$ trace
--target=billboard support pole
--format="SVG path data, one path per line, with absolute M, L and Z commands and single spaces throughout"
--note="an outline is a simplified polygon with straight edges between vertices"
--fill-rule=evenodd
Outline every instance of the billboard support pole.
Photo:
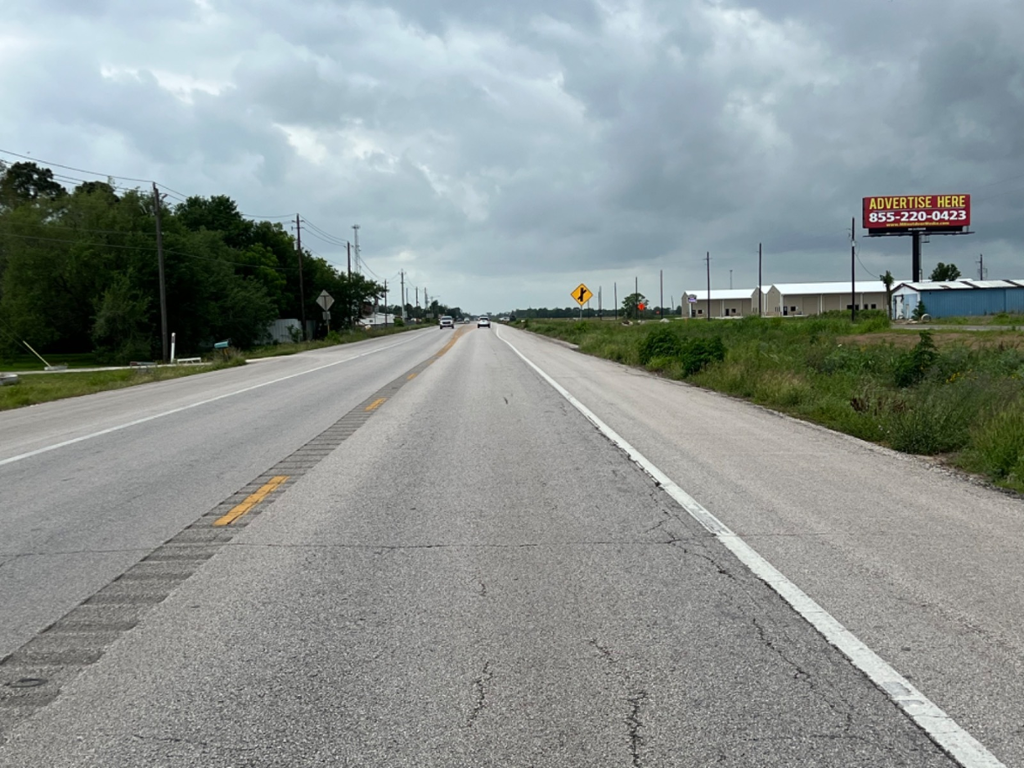
M 922 278 L 921 271 L 921 234 L 915 231 L 912 236 L 912 272 L 914 282 L 920 282 Z
M 762 297 L 763 297 L 762 284 L 762 244 L 759 242 L 759 257 L 758 280 L 758 315 L 759 317 L 763 316 Z
M 710 266 L 710 254 L 708 250 L 706 254 L 707 274 L 707 313 L 706 317 L 709 322 L 711 319 L 711 289 Z
M 856 246 L 855 239 L 856 216 L 851 219 L 851 323 L 856 323 L 856 255 L 855 250 Z

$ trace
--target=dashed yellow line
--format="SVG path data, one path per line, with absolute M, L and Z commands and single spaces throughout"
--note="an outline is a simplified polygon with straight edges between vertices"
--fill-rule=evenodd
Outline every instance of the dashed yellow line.
M 407 376 L 407 380 L 411 380 L 417 376 L 417 374 L 415 373 L 413 373 Z
M 385 402 L 387 398 L 379 398 L 365 408 L 365 411 L 370 412 L 374 411 L 378 408 Z
M 275 476 L 267 483 L 213 523 L 214 526 L 224 526 L 231 523 L 248 512 L 265 498 L 279 486 L 288 479 L 288 476 Z
M 458 329 L 454 332 L 452 337 L 446 345 L 436 354 L 434 360 L 444 355 L 456 342 L 458 338 L 465 334 L 470 329 L 467 327 L 463 327 Z

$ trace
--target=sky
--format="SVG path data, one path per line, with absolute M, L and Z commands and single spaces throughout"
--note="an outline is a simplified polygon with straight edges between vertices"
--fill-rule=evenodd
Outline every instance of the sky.
M 850 223 L 857 218 L 857 279 L 910 278 L 910 238 L 866 238 L 860 227 L 861 198 L 871 195 L 972 194 L 972 235 L 931 237 L 922 250 L 925 276 L 938 262 L 955 263 L 966 277 L 977 277 L 982 253 L 987 278 L 1024 278 L 1024 5 L 1020 0 L 544 0 L 393 0 L 389 2 L 293 0 L 0 0 L 0 160 L 61 164 L 113 177 L 129 188 L 153 179 L 173 196 L 227 194 L 247 216 L 304 219 L 303 245 L 341 268 L 357 224 L 364 272 L 395 290 L 403 278 L 412 303 L 415 289 L 471 313 L 574 305 L 570 293 L 582 281 L 607 308 L 637 287 L 654 303 L 705 287 L 708 252 L 713 288 L 757 286 L 758 244 L 763 246 L 763 283 L 850 280 Z M 97 176 L 54 167 L 71 180 Z

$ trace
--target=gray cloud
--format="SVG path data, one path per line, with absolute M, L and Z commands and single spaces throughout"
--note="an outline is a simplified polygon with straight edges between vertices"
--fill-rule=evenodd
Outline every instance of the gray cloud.
M 297 212 L 343 238 L 358 221 L 366 262 L 382 280 L 405 270 L 409 280 L 454 304 L 482 310 L 532 305 L 566 305 L 576 281 L 654 284 L 660 269 L 674 285 L 703 280 L 703 254 L 710 250 L 717 281 L 753 285 L 757 242 L 765 242 L 771 280 L 847 279 L 848 229 L 864 195 L 972 191 L 976 236 L 931 239 L 925 261 L 956 261 L 966 274 L 981 251 L 993 276 L 1024 277 L 1017 212 L 1024 196 L 1021 123 L 1024 116 L 1024 7 L 1008 0 L 973 5 L 951 0 L 866 0 L 860 3 L 823 3 L 813 0 L 708 1 L 704 0 L 580 0 L 483 3 L 472 0 L 283 3 L 276 0 L 165 0 L 148 4 L 49 0 L 5 10 L 9 22 L 0 33 L 0 131 L 2 148 L 102 172 L 152 178 L 187 194 L 230 194 L 246 212 L 263 215 Z M 906 239 L 861 241 L 863 278 L 910 261 Z M 310 239 L 316 252 L 343 264 L 342 250 Z

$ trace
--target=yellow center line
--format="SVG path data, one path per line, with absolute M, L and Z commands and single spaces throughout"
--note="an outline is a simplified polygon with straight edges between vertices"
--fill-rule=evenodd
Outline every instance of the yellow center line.
M 243 501 L 213 523 L 214 526 L 224 526 L 231 523 L 248 512 L 265 498 L 279 486 L 288 479 L 288 476 L 275 476 L 268 482 L 255 492 L 249 496 Z
M 364 409 L 368 412 L 375 410 L 383 404 L 386 400 L 386 398 L 379 398 Z
M 411 380 L 417 376 L 417 374 L 415 373 L 411 373 L 407 378 L 407 380 Z
M 449 342 L 439 351 L 435 357 L 435 359 L 440 357 L 450 350 L 460 336 L 465 334 L 469 329 L 465 327 L 456 330 Z

